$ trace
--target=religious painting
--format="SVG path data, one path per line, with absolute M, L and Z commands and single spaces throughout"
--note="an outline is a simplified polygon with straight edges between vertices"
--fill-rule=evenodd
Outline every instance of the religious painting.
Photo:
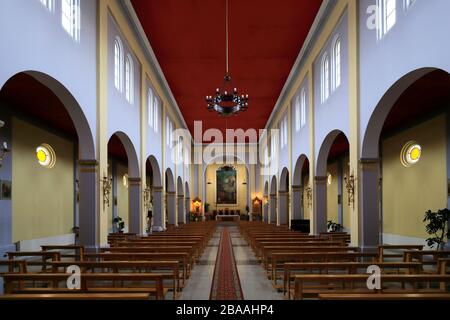
M 233 167 L 225 166 L 226 167 L 219 168 L 216 172 L 216 201 L 218 205 L 230 205 L 237 204 L 237 172 Z
M 4 180 L 0 180 L 0 199 L 3 200 L 11 200 L 11 181 Z

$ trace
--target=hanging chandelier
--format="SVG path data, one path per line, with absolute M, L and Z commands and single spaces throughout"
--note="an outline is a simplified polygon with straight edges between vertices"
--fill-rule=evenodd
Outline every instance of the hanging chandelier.
M 229 72 L 228 37 L 228 0 L 226 0 L 226 73 L 224 77 L 224 81 L 221 88 L 217 88 L 215 95 L 211 96 L 206 96 L 207 106 L 208 110 L 217 112 L 220 116 L 227 117 L 234 115 L 236 115 L 240 112 L 248 110 L 248 101 L 249 99 L 248 94 L 244 95 L 245 94 L 239 95 L 237 88 L 232 86 L 232 79 Z

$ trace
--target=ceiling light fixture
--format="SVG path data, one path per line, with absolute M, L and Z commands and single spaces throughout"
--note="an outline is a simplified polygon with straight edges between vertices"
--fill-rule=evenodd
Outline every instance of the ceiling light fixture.
M 237 89 L 232 87 L 232 80 L 231 76 L 229 72 L 229 53 L 228 55 L 229 47 L 228 40 L 229 36 L 228 29 L 228 0 L 226 0 L 226 72 L 223 83 L 222 88 L 217 88 L 214 96 L 206 96 L 207 108 L 211 111 L 216 111 L 220 116 L 227 117 L 234 115 L 236 115 L 240 112 L 248 110 L 248 101 L 249 99 L 248 94 L 239 96 Z

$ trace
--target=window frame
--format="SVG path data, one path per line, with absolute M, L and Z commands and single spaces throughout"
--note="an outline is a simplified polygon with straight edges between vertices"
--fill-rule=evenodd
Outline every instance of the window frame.
M 321 99 L 322 103 L 326 102 L 330 96 L 330 62 L 328 52 L 325 52 L 322 58 L 321 67 Z
M 127 56 L 125 60 L 125 94 L 126 100 L 131 104 L 135 103 L 134 102 L 134 64 L 132 56 L 128 53 Z
M 117 90 L 122 93 L 123 91 L 123 74 L 124 54 L 124 50 L 123 43 L 119 36 L 115 36 L 114 47 L 114 84 Z

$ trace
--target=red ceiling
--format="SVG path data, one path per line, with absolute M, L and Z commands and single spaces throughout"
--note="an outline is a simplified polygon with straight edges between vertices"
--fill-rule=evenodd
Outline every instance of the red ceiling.
M 222 84 L 225 68 L 225 0 L 131 0 L 134 8 L 147 35 L 161 67 L 192 135 L 194 120 L 203 120 L 203 131 L 209 128 L 217 128 L 222 130 L 226 128 L 261 129 L 265 126 L 323 0 L 284 0 L 280 1 L 258 0 L 229 0 L 230 72 L 233 78 L 233 86 L 238 88 L 239 93 L 247 93 L 250 97 L 249 110 L 227 120 L 206 110 L 205 96 L 214 94 L 216 88 Z

